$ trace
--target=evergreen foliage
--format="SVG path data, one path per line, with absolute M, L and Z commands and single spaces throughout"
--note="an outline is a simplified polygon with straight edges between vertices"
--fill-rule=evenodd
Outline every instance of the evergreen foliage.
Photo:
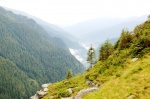
M 99 49 L 100 56 L 99 54 L 99 59 L 100 61 L 105 60 L 112 54 L 113 50 L 113 46 L 108 39 L 101 45 L 100 51 Z
M 72 73 L 69 69 L 67 72 L 66 79 L 70 79 L 72 77 Z
M 146 53 L 150 50 L 150 22 L 148 21 L 146 21 L 146 22 L 136 27 L 135 26 L 134 33 L 135 34 L 132 34 L 134 38 L 133 37 L 133 42 L 134 42 L 131 46 L 131 52 L 133 56 L 138 56 L 139 57 Z
M 35 90 L 39 89 L 39 84 L 34 80 L 29 78 L 27 74 L 20 70 L 13 62 L 8 59 L 6 59 L 0 56 L 0 99 L 19 99 L 23 98 L 25 99 L 29 98 L 29 96 L 33 95 L 35 92 Z
M 28 18 L 24 16 L 13 14 L 12 12 L 4 10 L 1 6 L 0 9 L 0 99 L 27 99 L 31 96 L 38 90 L 40 85 L 44 83 L 55 82 L 60 80 L 65 79 L 66 73 L 69 68 L 73 71 L 73 75 L 83 72 L 84 68 L 80 62 L 76 60 L 74 56 L 72 56 L 67 47 L 62 41 L 61 39 L 52 37 L 48 35 L 46 31 L 33 20 Z
M 95 49 L 91 46 L 88 51 L 87 56 L 87 60 L 90 64 L 90 68 L 92 68 L 93 64 L 97 62 L 96 61 Z
M 119 45 L 118 46 L 119 50 L 129 48 L 132 38 L 132 36 L 128 30 L 123 29 L 121 35 L 120 39 L 119 40 Z

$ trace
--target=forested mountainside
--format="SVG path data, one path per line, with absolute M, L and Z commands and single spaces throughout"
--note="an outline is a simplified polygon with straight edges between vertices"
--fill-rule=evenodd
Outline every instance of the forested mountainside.
M 5 6 L 5 9 L 12 11 L 12 12 L 17 14 L 20 15 L 18 14 L 25 16 L 26 16 L 35 20 L 39 25 L 43 27 L 50 36 L 53 37 L 61 38 L 61 39 L 67 46 L 69 48 L 75 51 L 76 52 L 75 54 L 77 55 L 73 55 L 85 66 L 86 66 L 86 54 L 87 50 L 81 45 L 83 44 L 80 44 L 81 40 L 73 36 L 61 28 L 57 26 L 44 21 L 43 20 L 36 17 L 28 14 L 21 11 L 16 10 L 7 8 Z M 81 58 L 78 58 L 79 57 Z
M 111 44 L 109 40 L 102 44 L 99 50 L 100 54 L 99 56 L 99 60 L 94 64 L 93 68 L 89 68 L 86 73 L 77 76 L 72 78 L 63 80 L 63 81 L 52 84 L 48 87 L 48 94 L 43 97 L 43 99 L 49 99 L 50 96 L 54 99 L 59 99 L 63 97 L 71 97 L 68 99 L 82 99 L 95 99 L 149 99 L 150 95 L 150 71 L 149 73 L 150 67 L 150 18 L 149 20 L 141 24 L 136 26 L 133 31 L 129 31 L 125 29 L 123 29 L 120 37 L 118 41 L 113 45 Z
M 39 87 L 42 83 L 59 81 L 65 78 L 66 74 L 69 69 L 73 72 L 74 75 L 80 73 L 84 71 L 84 68 L 82 64 L 78 61 L 76 59 L 69 51 L 69 49 L 61 39 L 54 37 L 49 36 L 47 32 L 39 25 L 33 20 L 21 15 L 17 15 L 0 7 L 0 99 L 28 99 Z

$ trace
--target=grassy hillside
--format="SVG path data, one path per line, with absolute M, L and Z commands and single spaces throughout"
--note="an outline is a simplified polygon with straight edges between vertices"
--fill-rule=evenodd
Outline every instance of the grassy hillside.
M 127 98 L 132 97 L 139 99 L 149 99 L 150 95 L 150 71 L 149 73 L 150 67 L 150 22 L 146 20 L 146 22 L 140 25 L 136 26 L 134 30 L 131 32 L 127 30 L 123 30 L 119 39 L 113 47 L 109 47 L 107 46 L 112 46 L 107 40 L 100 49 L 99 61 L 95 64 L 93 68 L 88 70 L 85 74 L 79 75 L 68 80 L 67 79 L 49 86 L 49 93 L 42 99 L 49 99 L 50 96 L 54 96 L 55 99 L 62 97 L 72 96 L 72 97 L 76 96 L 78 92 L 82 89 L 90 87 L 84 82 L 89 81 L 91 81 L 99 85 L 99 91 L 88 94 L 83 95 L 83 99 L 123 99 Z M 73 94 L 69 94 L 67 90 L 68 88 L 72 88 L 73 92 Z M 138 58 L 138 60 L 136 61 L 132 61 L 133 58 Z
M 49 82 L 54 82 L 59 81 L 65 78 L 66 73 L 68 69 L 72 70 L 74 75 L 83 72 L 84 69 L 82 64 L 78 61 L 76 59 L 69 51 L 69 49 L 61 39 L 49 36 L 47 32 L 39 25 L 33 20 L 21 15 L 17 15 L 0 7 L 0 77 L 0 95 L 1 99 L 27 99 L 38 89 L 41 84 Z
M 100 87 L 100 90 L 97 92 L 92 93 L 87 95 L 85 95 L 83 99 L 114 99 L 118 98 L 120 99 L 124 99 L 131 95 L 135 95 L 137 98 L 138 99 L 148 99 L 150 96 L 150 75 L 149 71 L 150 69 L 150 54 L 146 55 L 142 58 L 135 62 L 131 62 L 131 59 L 128 59 L 124 65 L 126 66 L 123 68 L 117 68 L 115 72 L 110 76 L 101 76 L 99 75 L 95 81 L 99 82 L 100 80 L 102 83 Z

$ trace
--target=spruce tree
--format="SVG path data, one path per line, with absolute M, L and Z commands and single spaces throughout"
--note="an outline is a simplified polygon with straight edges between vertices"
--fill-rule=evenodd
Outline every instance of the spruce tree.
M 67 71 L 66 79 L 70 79 L 72 76 L 72 74 L 70 70 Z
M 90 68 L 92 68 L 93 65 L 96 61 L 95 50 L 92 46 L 92 44 L 88 51 L 87 56 L 87 60 L 90 64 Z
M 120 41 L 119 44 L 119 49 L 121 50 L 129 47 L 132 39 L 131 33 L 126 29 L 127 30 L 123 29 L 121 35 L 120 39 L 118 40 Z

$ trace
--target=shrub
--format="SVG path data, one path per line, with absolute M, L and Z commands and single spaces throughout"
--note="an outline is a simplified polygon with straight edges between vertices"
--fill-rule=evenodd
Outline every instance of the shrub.
M 61 97 L 70 97 L 71 95 L 67 89 L 66 91 L 62 91 L 58 93 L 58 96 Z

